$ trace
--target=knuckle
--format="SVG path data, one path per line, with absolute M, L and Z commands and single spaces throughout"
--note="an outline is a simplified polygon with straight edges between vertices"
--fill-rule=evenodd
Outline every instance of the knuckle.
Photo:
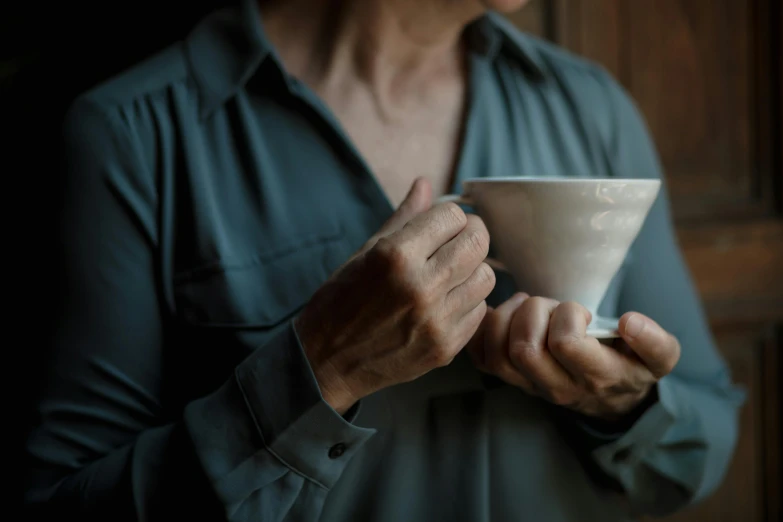
M 526 300 L 523 304 L 528 310 L 535 311 L 547 308 L 548 303 L 548 299 L 538 296 L 532 296 Z
M 408 261 L 408 256 L 401 244 L 387 237 L 378 240 L 372 251 L 375 255 L 376 260 L 382 263 L 383 267 L 394 273 L 401 273 L 407 271 Z
M 415 272 L 415 266 L 411 261 L 410 256 L 402 244 L 388 238 L 381 238 L 376 244 L 372 251 L 375 258 L 376 268 L 379 276 L 389 278 L 393 285 L 395 294 L 404 298 L 410 303 L 413 310 L 420 315 L 424 313 L 431 307 L 431 293 L 426 286 L 421 283 L 421 279 Z
M 481 256 L 482 258 L 486 256 L 489 250 L 489 236 L 484 228 L 473 228 L 466 233 L 465 240 L 467 247 L 470 252 Z
M 416 317 L 421 318 L 428 317 L 432 302 L 429 295 L 425 292 L 413 287 L 413 285 L 409 285 L 404 288 L 407 300 L 411 303 L 411 307 Z M 429 332 L 429 327 L 425 330 Z
M 572 333 L 561 335 L 550 340 L 549 346 L 550 350 L 558 353 L 567 356 L 578 351 L 580 347 L 582 340 L 580 337 Z
M 561 307 L 566 310 L 570 312 L 578 312 L 584 310 L 584 307 L 580 304 L 574 301 L 566 301 L 561 303 L 560 303 L 559 307 Z
M 485 286 L 489 286 L 494 287 L 496 280 L 496 276 L 494 270 L 487 264 L 482 262 L 476 270 L 476 274 L 478 281 L 482 287 Z
M 444 344 L 445 336 L 443 330 L 437 322 L 433 320 L 425 320 L 422 326 L 422 333 L 426 341 L 427 345 L 433 348 L 432 351 L 437 353 Z
M 434 269 L 435 275 L 433 278 L 430 278 L 432 284 L 437 284 L 444 281 L 451 281 L 454 279 L 456 271 L 456 266 L 449 260 L 443 260 L 438 262 Z
M 412 262 L 411 254 L 404 244 L 387 238 L 383 238 L 377 243 L 375 248 L 373 249 L 380 273 L 390 276 L 399 283 L 409 286 L 411 290 L 415 290 L 414 283 L 416 279 L 415 274 L 415 266 Z
M 448 202 L 443 205 L 443 217 L 450 226 L 463 227 L 467 225 L 468 220 L 467 216 L 460 206 L 453 202 Z

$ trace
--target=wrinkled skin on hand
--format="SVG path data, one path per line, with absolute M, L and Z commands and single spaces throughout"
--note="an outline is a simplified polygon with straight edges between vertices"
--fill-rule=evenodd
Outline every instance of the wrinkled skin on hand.
M 489 310 L 479 332 L 471 342 L 468 350 L 475 364 L 479 369 L 531 394 L 584 415 L 612 422 L 622 418 L 644 401 L 658 380 L 672 371 L 680 358 L 680 345 L 677 339 L 652 320 L 638 313 L 630 312 L 621 317 L 619 328 L 621 336 L 611 347 L 585 334 L 592 317 L 587 309 L 576 303 L 565 303 L 521 293 L 515 295 L 496 309 Z
M 337 411 L 343 413 L 360 399 L 382 388 L 415 379 L 433 369 L 449 364 L 475 334 L 483 319 L 487 308 L 485 300 L 495 286 L 494 271 L 484 262 L 489 248 L 489 235 L 480 217 L 465 214 L 456 204 L 448 203 L 432 206 L 432 188 L 426 180 L 420 178 L 414 184 L 405 201 L 378 233 L 318 290 L 296 321 L 295 326 L 324 398 Z

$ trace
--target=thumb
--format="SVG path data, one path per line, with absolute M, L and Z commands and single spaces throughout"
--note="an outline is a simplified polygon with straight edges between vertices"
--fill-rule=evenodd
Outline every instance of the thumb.
M 428 179 L 419 176 L 414 182 L 405 198 L 393 215 L 384 223 L 377 235 L 379 238 L 393 233 L 400 229 L 418 214 L 425 212 L 432 206 L 432 186 Z
M 666 331 L 653 320 L 639 313 L 630 312 L 623 315 L 620 320 L 619 331 L 623 339 L 628 346 L 639 358 L 656 378 L 661 378 L 673 370 L 680 357 L 681 348 L 677 339 Z
M 349 262 L 362 255 L 373 247 L 377 243 L 378 239 L 389 235 L 403 228 L 403 226 L 417 215 L 428 210 L 432 204 L 432 188 L 429 180 L 423 177 L 419 177 L 414 182 L 405 198 L 398 208 L 392 215 L 383 225 L 380 230 L 369 239 L 348 261 Z

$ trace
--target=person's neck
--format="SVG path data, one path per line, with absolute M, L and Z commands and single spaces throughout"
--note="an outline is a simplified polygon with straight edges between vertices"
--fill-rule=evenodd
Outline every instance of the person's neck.
M 407 93 L 418 89 L 433 77 L 460 71 L 464 63 L 461 41 L 462 30 L 471 20 L 481 15 L 483 9 L 479 2 L 447 0 L 259 0 L 265 32 L 279 54 L 288 72 L 320 90 L 329 90 L 350 80 L 362 82 L 380 98 L 391 102 Z

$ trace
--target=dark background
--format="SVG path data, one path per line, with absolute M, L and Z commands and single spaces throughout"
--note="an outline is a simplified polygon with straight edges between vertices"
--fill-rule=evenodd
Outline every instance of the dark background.
M 64 110 L 76 94 L 132 65 L 150 54 L 183 37 L 196 21 L 212 8 L 225 4 L 232 0 L 139 0 L 131 2 L 101 2 L 97 1 L 49 2 L 4 2 L 0 12 L 0 106 L 5 135 L 12 138 L 10 147 L 7 139 L 3 151 L 21 153 L 26 177 L 39 170 L 30 161 L 47 159 L 41 157 L 43 144 L 52 138 Z M 34 154 L 30 154 L 29 146 L 34 146 Z
M 61 120 L 72 99 L 79 93 L 185 36 L 191 27 L 210 10 L 233 0 L 139 0 L 131 2 L 90 1 L 36 2 L 16 0 L 3 2 L 0 11 L 0 176 L 3 181 L 6 219 L 4 256 L 12 264 L 8 274 L 12 312 L 8 320 L 6 347 L 6 383 L 11 411 L 11 434 L 19 443 L 8 449 L 11 461 L 23 467 L 21 447 L 33 416 L 29 407 L 39 389 L 39 377 L 35 363 L 45 357 L 48 331 L 45 317 L 56 294 L 56 238 L 54 234 L 59 187 L 57 156 Z M 14 498 L 21 498 L 22 480 L 11 479 L 10 486 Z M 18 476 L 8 469 L 8 477 Z

